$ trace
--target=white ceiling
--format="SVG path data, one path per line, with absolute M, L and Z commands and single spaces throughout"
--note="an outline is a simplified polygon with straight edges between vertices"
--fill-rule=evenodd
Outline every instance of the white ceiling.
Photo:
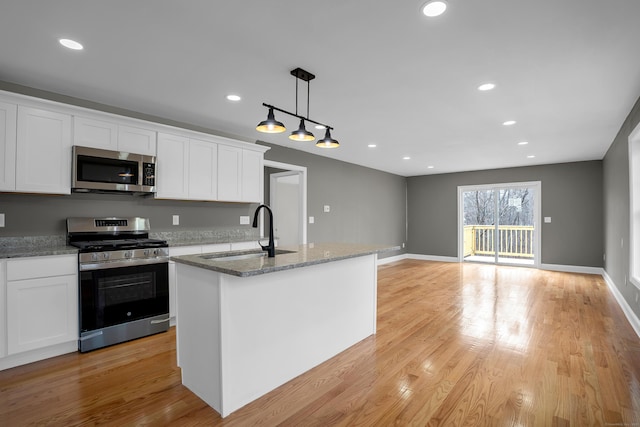
M 213 129 L 252 141 L 262 140 L 406 176 L 597 159 L 601 160 L 640 93 L 640 0 L 448 0 L 449 10 L 440 18 L 427 18 L 419 13 L 422 0 L 385 1 L 349 0 L 255 0 L 233 1 L 197 0 L 75 0 L 7 0 L 0 3 L 0 80 L 7 81 Z M 310 118 L 334 126 L 332 136 L 342 143 L 338 150 L 317 149 L 313 143 L 291 142 L 286 134 L 268 135 L 255 132 L 255 125 L 267 116 L 262 101 L 290 111 L 295 110 L 295 79 L 289 72 L 298 66 L 316 75 L 310 86 Z M 64 49 L 56 41 L 64 36 L 85 44 L 81 52 Z M 306 84 L 302 81 L 299 113 L 306 114 Z M 298 127 L 296 119 L 276 113 L 291 131 Z M 476 86 L 489 81 L 498 84 L 492 92 L 479 92 Z M 242 95 L 242 101 L 233 104 L 224 98 L 229 92 Z M 504 120 L 517 120 L 515 126 L 502 126 Z M 311 129 L 320 138 L 324 132 Z

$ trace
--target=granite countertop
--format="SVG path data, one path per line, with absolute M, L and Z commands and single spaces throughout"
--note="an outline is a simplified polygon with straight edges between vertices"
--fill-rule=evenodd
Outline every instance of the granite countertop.
M 52 235 L 47 236 L 5 237 L 0 237 L 0 259 L 72 254 L 78 254 L 78 248 L 66 245 L 66 235 Z M 152 232 L 149 237 L 159 239 L 166 240 L 170 247 L 242 242 L 258 240 L 256 229 L 250 228 L 219 227 L 211 230 L 190 230 L 166 232 Z
M 204 258 L 209 254 L 176 256 L 170 258 L 175 262 L 236 276 L 243 277 L 253 276 L 280 271 L 325 263 L 400 249 L 399 247 L 380 245 L 336 243 L 320 243 L 314 244 L 301 245 L 297 247 L 285 247 L 276 249 L 276 255 L 273 259 L 266 256 L 243 259 L 225 260 Z M 239 255 L 244 255 L 263 251 L 247 251 L 227 252 L 223 254 L 214 254 L 223 258 Z M 278 254 L 278 251 L 291 251 L 291 252 Z
M 10 237 L 0 238 L 0 259 L 28 257 L 73 254 L 77 254 L 78 248 L 67 245 L 65 236 L 32 236 L 28 237 Z

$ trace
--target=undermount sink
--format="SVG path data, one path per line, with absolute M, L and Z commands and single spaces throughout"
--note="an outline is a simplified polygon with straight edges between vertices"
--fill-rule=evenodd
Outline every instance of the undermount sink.
M 261 250 L 260 251 L 256 251 L 241 253 L 221 253 L 209 254 L 200 256 L 200 258 L 209 260 L 220 261 L 233 261 L 246 260 L 250 259 L 267 257 L 267 253 Z M 276 249 L 275 254 L 278 255 L 292 253 L 296 252 L 294 251 Z

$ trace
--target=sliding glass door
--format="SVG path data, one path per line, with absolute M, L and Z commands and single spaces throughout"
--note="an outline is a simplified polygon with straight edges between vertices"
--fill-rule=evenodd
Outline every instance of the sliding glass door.
M 460 213 L 459 226 L 459 259 L 466 261 L 497 263 L 504 264 L 539 265 L 539 242 L 540 182 L 531 183 L 514 183 L 483 186 L 471 186 L 459 187 L 459 209 Z

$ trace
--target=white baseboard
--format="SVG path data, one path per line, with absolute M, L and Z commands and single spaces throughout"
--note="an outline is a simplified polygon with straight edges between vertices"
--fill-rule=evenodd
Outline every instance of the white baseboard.
M 640 338 L 640 320 L 633 311 L 611 278 L 604 269 L 602 275 L 608 287 L 619 305 L 623 311 L 627 319 L 638 336 Z
M 75 341 L 54 345 L 40 349 L 37 349 L 11 355 L 5 357 L 0 359 L 0 371 L 11 368 L 30 363 L 54 357 L 69 353 L 78 352 L 78 343 L 76 339 Z
M 450 262 L 458 262 L 458 257 L 437 256 L 417 254 L 407 254 L 407 258 L 411 259 L 431 261 Z
M 539 269 L 554 271 L 576 273 L 591 274 L 602 275 L 604 270 L 602 268 L 598 267 L 573 266 L 569 265 L 547 264 L 541 264 Z
M 382 258 L 377 260 L 377 265 L 382 265 L 387 264 L 393 262 L 400 261 L 408 258 L 407 254 L 402 254 L 400 255 Z

